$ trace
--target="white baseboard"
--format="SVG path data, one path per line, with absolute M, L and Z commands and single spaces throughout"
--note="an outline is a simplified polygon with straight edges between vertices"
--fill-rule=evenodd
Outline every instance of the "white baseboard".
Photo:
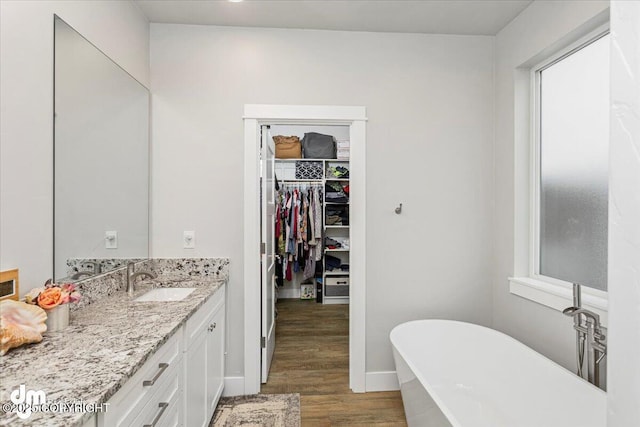
M 278 289 L 278 298 L 281 299 L 300 299 L 300 291 L 299 287 L 297 288 L 286 288 Z
M 380 371 L 376 372 L 366 372 L 366 384 L 365 388 L 366 392 L 387 391 L 395 391 L 400 389 L 396 371 Z
M 366 392 L 387 391 L 394 391 L 399 390 L 399 385 L 396 373 L 395 371 L 381 371 L 377 372 L 366 372 Z M 226 397 L 244 395 L 244 377 L 225 377 L 225 386 L 222 395 Z
M 245 377 L 224 377 L 224 389 L 222 395 L 224 397 L 245 395 Z

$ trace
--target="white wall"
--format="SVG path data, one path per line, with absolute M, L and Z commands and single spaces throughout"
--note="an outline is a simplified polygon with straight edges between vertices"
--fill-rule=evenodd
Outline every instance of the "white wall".
M 544 54 L 573 42 L 587 31 L 606 21 L 609 1 L 535 1 L 496 36 L 495 89 L 495 188 L 495 208 L 493 241 L 494 251 L 493 287 L 493 326 L 530 346 L 571 370 L 575 370 L 575 333 L 570 319 L 564 316 L 560 312 L 510 294 L 507 278 L 514 275 L 514 251 L 520 249 L 514 247 L 514 230 L 521 230 L 526 234 L 528 229 L 528 218 L 515 218 L 514 213 L 516 202 L 514 193 L 521 191 L 523 185 L 528 188 L 528 170 L 514 170 L 514 164 L 523 164 L 526 168 L 529 138 L 528 111 L 520 109 L 516 112 L 515 105 L 528 105 L 529 75 L 525 68 L 542 59 Z
M 151 24 L 152 156 L 152 256 L 227 256 L 231 258 L 229 293 L 230 329 L 227 376 L 241 376 L 243 369 L 243 247 L 242 243 L 243 187 L 243 104 L 361 105 L 367 108 L 367 278 L 367 368 L 368 372 L 394 370 L 388 335 L 393 326 L 406 320 L 424 317 L 447 317 L 491 324 L 492 145 L 493 129 L 493 37 L 388 34 Z M 197 249 L 182 250 L 182 230 L 196 230 Z M 403 215 L 394 215 L 394 208 L 402 201 Z
M 53 255 L 53 67 L 53 13 L 57 14 L 141 82 L 148 86 L 149 76 L 149 27 L 145 18 L 133 3 L 108 1 L 2 1 L 0 3 L 0 269 L 20 268 L 21 295 L 34 286 L 39 286 L 52 275 Z
M 611 3 L 612 60 L 611 65 L 611 92 L 612 98 L 610 167 L 611 165 L 609 231 L 609 288 L 610 320 L 608 372 L 608 427 L 640 426 L 640 370 L 637 365 L 640 360 L 640 278 L 638 274 L 640 267 L 640 176 L 640 125 L 640 33 L 637 28 L 640 21 L 640 3 L 615 0 Z

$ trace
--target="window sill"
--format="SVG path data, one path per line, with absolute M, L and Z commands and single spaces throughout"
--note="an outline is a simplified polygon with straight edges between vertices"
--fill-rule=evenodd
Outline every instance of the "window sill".
M 561 312 L 565 308 L 573 305 L 572 289 L 570 285 L 550 283 L 539 279 L 528 277 L 513 277 L 509 278 L 510 286 L 510 292 L 513 294 L 551 308 Z M 608 299 L 605 292 L 590 289 L 582 286 L 582 307 L 595 312 L 600 316 L 602 324 L 606 326 L 608 323 Z

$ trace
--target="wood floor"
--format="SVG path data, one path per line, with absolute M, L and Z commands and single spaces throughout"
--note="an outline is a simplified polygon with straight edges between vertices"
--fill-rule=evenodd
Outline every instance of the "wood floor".
M 276 347 L 268 382 L 262 385 L 261 393 L 300 393 L 302 426 L 406 426 L 400 392 L 353 393 L 349 390 L 349 369 L 348 342 L 349 334 L 348 305 L 324 305 L 311 301 L 288 299 L 280 299 L 277 304 L 278 313 L 276 335 Z

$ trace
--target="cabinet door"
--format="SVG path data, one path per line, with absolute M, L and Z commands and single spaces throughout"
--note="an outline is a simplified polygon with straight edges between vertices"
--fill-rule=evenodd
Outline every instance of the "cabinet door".
M 223 304 L 215 313 L 212 317 L 207 332 L 207 385 L 207 414 L 209 419 L 212 417 L 222 392 L 224 385 L 224 364 L 225 342 L 224 335 L 225 327 L 225 308 Z
M 208 416 L 207 393 L 207 380 L 206 376 L 207 366 L 207 344 L 208 332 L 205 327 L 194 338 L 193 342 L 186 354 L 186 371 L 185 414 L 186 426 L 207 426 L 210 419 Z

